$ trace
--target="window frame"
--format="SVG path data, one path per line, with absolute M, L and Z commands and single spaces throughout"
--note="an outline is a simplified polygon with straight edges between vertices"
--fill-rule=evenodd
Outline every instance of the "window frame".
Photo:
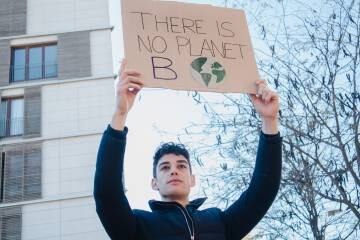
M 11 49 L 11 55 L 10 76 L 10 83 L 15 83 L 20 82 L 37 80 L 42 79 L 46 79 L 57 78 L 58 74 L 58 73 L 57 69 L 55 76 L 47 77 L 46 78 L 45 65 L 45 52 L 46 54 L 45 48 L 49 46 L 58 46 L 57 42 L 47 42 L 49 43 L 34 44 L 18 46 L 13 46 Z M 39 78 L 30 79 L 29 63 L 30 59 L 30 53 L 29 53 L 31 48 L 35 48 L 37 47 L 41 47 L 41 77 Z M 14 69 L 15 55 L 15 51 L 18 49 L 25 49 L 25 66 L 24 79 L 22 80 L 14 80 Z M 59 61 L 57 61 L 56 66 L 58 62 Z
M 5 192 L 5 155 L 6 153 L 2 151 L 1 153 L 1 157 L 0 161 L 1 161 L 0 165 L 1 169 L 0 170 L 0 203 L 3 203 L 4 199 Z
M 6 101 L 6 109 L 5 126 L 6 124 L 5 134 L 4 136 L 0 136 L 0 138 L 13 137 L 23 136 L 24 134 L 24 123 L 23 126 L 22 134 L 11 135 L 11 123 L 10 121 L 8 125 L 7 121 L 10 119 L 11 120 L 11 113 L 12 103 L 10 103 L 14 100 L 21 99 L 23 100 L 23 104 L 25 104 L 25 100 L 24 96 L 15 96 L 13 97 L 9 97 L 3 98 L 1 99 L 1 103 L 4 101 Z M 23 121 L 24 119 L 24 110 L 23 112 Z

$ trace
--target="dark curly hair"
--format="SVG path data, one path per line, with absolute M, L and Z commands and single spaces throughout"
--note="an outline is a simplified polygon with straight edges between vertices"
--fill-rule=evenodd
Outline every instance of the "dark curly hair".
M 190 159 L 189 153 L 185 146 L 185 145 L 172 142 L 168 142 L 166 143 L 162 143 L 157 149 L 154 155 L 153 160 L 153 177 L 156 177 L 156 168 L 158 163 L 161 158 L 162 157 L 167 154 L 174 154 L 178 156 L 180 155 L 184 157 L 185 157 L 188 162 L 190 170 L 190 174 L 192 172 L 191 168 Z

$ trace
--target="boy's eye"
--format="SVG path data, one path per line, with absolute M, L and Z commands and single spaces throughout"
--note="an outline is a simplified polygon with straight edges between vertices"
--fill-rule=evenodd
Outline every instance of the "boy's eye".
M 182 165 L 181 163 L 180 168 L 187 168 L 187 166 L 183 164 Z
M 165 166 L 161 167 L 161 170 L 165 170 L 169 169 L 169 166 Z

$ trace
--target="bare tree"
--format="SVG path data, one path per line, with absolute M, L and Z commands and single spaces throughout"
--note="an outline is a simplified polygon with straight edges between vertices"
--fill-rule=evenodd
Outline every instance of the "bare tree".
M 359 237 L 360 211 L 360 158 L 359 129 L 360 115 L 358 109 L 360 98 L 359 88 L 360 38 L 360 1 L 324 0 L 319 2 L 305 1 L 276 1 L 269 3 L 262 1 L 243 1 L 241 6 L 238 1 L 224 1 L 233 7 L 245 6 L 252 27 L 256 32 L 254 38 L 261 47 L 256 50 L 262 75 L 280 92 L 282 102 L 280 115 L 284 157 L 283 178 L 280 191 L 276 201 L 257 231 L 257 236 L 270 239 L 355 239 Z M 202 175 L 210 187 L 205 192 L 223 206 L 234 200 L 248 183 L 253 164 L 251 160 L 256 151 L 255 147 L 259 130 L 259 120 L 246 96 L 225 94 L 221 100 L 213 95 L 196 93 L 192 96 L 196 102 L 203 105 L 209 120 L 207 124 L 201 125 L 195 124 L 186 129 L 188 136 L 198 139 L 195 157 L 200 166 L 213 162 L 204 156 L 209 155 L 219 163 L 210 173 Z M 212 141 L 207 137 L 215 133 L 216 138 Z

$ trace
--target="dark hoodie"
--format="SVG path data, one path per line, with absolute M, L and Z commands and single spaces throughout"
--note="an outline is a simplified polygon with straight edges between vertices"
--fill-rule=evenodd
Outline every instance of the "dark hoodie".
M 255 167 L 251 181 L 248 188 L 230 207 L 223 211 L 218 208 L 209 208 L 202 210 L 198 210 L 199 206 L 206 200 L 202 198 L 192 201 L 185 207 L 175 202 L 149 201 L 152 212 L 131 208 L 125 195 L 122 181 L 123 177 L 123 167 L 126 142 L 127 128 L 122 131 L 114 130 L 109 124 L 102 137 L 97 158 L 94 188 L 94 196 L 98 215 L 108 235 L 114 240 L 233 240 L 239 240 L 252 230 L 265 214 L 271 205 L 278 191 L 281 177 L 281 139 L 280 134 L 268 135 L 261 133 L 259 143 Z

